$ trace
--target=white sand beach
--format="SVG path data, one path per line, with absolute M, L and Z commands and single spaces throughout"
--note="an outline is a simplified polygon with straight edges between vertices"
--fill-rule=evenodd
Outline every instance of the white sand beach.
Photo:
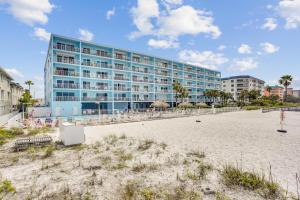
M 163 142 L 176 148 L 177 151 L 195 149 L 204 150 L 207 156 L 216 167 L 227 162 L 237 162 L 247 169 L 251 170 L 253 169 L 267 173 L 269 172 L 269 166 L 272 165 L 272 173 L 285 189 L 288 183 L 288 191 L 296 192 L 295 176 L 296 172 L 300 173 L 300 113 L 294 112 L 286 112 L 285 127 L 288 133 L 278 133 L 276 130 L 280 128 L 279 120 L 280 122 L 279 112 L 262 113 L 259 111 L 242 111 L 213 115 L 207 115 L 183 118 L 170 119 L 111 125 L 88 127 L 85 128 L 87 143 L 93 143 L 110 134 L 115 134 L 119 135 L 124 134 L 131 136 L 143 138 L 152 138 L 159 142 Z M 202 120 L 196 124 L 195 120 Z

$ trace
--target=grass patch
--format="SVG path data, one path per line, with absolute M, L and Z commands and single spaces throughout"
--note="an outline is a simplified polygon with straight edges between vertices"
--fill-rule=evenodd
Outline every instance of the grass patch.
M 139 144 L 138 149 L 140 151 L 145 151 L 151 148 L 151 146 L 155 143 L 153 142 L 155 141 L 151 140 L 148 139 L 143 141 Z
M 198 151 L 192 151 L 188 153 L 187 154 L 188 157 L 195 157 L 200 159 L 205 158 L 205 153 L 202 151 L 201 153 L 198 149 Z
M 201 195 L 193 190 L 187 190 L 187 188 L 183 185 L 181 185 L 174 188 L 173 191 L 169 191 L 165 192 L 164 197 L 163 199 L 168 200 L 181 200 L 185 199 L 192 200 L 200 200 L 202 199 Z
M 270 181 L 266 180 L 264 176 L 254 172 L 247 172 L 237 167 L 235 167 L 231 165 L 225 165 L 222 170 L 221 173 L 223 180 L 224 184 L 229 187 L 238 186 L 253 191 L 257 191 L 262 197 L 267 198 L 277 198 L 281 196 L 282 195 L 282 191 L 278 183 L 274 182 L 270 172 Z
M 0 146 L 6 143 L 8 139 L 12 139 L 16 137 L 24 134 L 24 133 L 23 129 L 19 128 L 12 128 L 10 129 L 0 129 Z
M 45 152 L 43 156 L 43 158 L 47 158 L 53 155 L 53 153 L 55 150 L 55 146 L 52 144 L 51 144 L 47 146 Z
M 110 135 L 104 138 L 104 140 L 107 144 L 114 145 L 119 139 L 116 135 L 112 134 L 113 135 Z
M 215 199 L 218 200 L 232 200 L 222 192 L 217 191 L 215 195 Z
M 5 180 L 1 182 L 0 187 L 0 194 L 15 193 L 16 191 L 16 190 L 11 181 L 9 180 Z

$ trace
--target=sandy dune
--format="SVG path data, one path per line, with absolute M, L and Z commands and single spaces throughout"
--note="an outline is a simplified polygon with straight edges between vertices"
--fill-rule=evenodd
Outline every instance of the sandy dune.
M 295 173 L 300 171 L 300 113 L 290 112 L 286 112 L 285 129 L 289 132 L 285 135 L 276 131 L 280 127 L 279 122 L 279 112 L 272 112 L 263 114 L 259 111 L 243 111 L 214 115 L 206 115 L 194 117 L 181 118 L 151 121 L 122 124 L 88 127 L 85 128 L 87 143 L 93 143 L 104 136 L 111 134 L 127 134 L 125 135 L 146 138 L 152 138 L 157 141 L 161 141 L 173 146 L 179 150 L 197 149 L 204 150 L 213 163 L 217 166 L 226 162 L 238 162 L 245 168 L 252 170 L 253 169 L 267 173 L 271 164 L 272 172 L 285 189 L 288 182 L 289 190 L 295 192 L 296 188 L 295 181 Z M 196 124 L 195 120 L 202 120 Z

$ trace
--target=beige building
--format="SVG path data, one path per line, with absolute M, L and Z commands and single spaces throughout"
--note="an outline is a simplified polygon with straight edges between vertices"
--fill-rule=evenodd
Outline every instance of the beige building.
M 7 114 L 13 111 L 16 107 L 19 99 L 22 95 L 23 91 L 23 89 L 19 84 L 12 82 L 13 78 L 2 68 L 0 66 L 0 116 L 3 115 Z
M 259 90 L 263 96 L 264 92 L 264 87 L 265 81 L 259 79 L 248 75 L 242 75 L 240 76 L 235 76 L 224 78 L 221 79 L 222 91 L 231 93 L 233 96 L 234 100 L 238 100 L 239 95 L 242 90 L 249 90 L 247 91 L 254 90 Z
M 23 93 L 23 88 L 19 83 L 11 82 L 10 87 L 11 85 L 11 100 L 12 108 L 13 110 L 17 110 L 17 106 L 19 102 L 19 100 L 21 97 Z

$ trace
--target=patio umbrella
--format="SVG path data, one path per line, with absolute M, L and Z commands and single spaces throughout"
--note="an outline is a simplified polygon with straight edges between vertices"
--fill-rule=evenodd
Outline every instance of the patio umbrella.
M 193 104 L 192 104 L 188 102 L 183 102 L 179 104 L 178 107 L 181 108 L 193 108 L 194 107 Z
M 163 101 L 159 100 L 158 100 L 154 102 L 150 105 L 150 107 L 155 108 L 163 108 L 164 109 L 169 107 L 171 106 L 167 103 Z

